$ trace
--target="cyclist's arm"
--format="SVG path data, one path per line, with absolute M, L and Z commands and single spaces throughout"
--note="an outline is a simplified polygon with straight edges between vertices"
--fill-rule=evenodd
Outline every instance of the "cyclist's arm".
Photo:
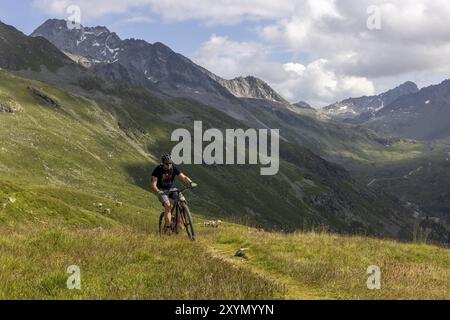
M 182 173 L 179 174 L 179 175 L 183 182 L 185 182 L 187 184 L 191 185 L 192 183 L 192 181 L 189 177 Z
M 157 184 L 158 178 L 154 176 L 152 176 L 151 185 L 152 190 L 156 193 L 159 193 L 160 191 L 158 187 L 157 188 Z

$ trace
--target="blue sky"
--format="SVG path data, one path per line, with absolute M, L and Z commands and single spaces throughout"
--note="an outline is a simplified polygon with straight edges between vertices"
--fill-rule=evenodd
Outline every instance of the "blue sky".
M 264 80 L 291 102 L 305 100 L 318 107 L 352 96 L 370 95 L 392 88 L 407 80 L 412 80 L 423 86 L 439 82 L 450 77 L 450 36 L 447 32 L 450 28 L 450 3 L 446 0 L 397 0 L 390 2 L 382 0 L 287 0 L 272 2 L 264 0 L 133 0 L 1 0 L 0 5 L 0 19 L 27 34 L 31 32 L 48 18 L 68 18 L 66 11 L 70 5 L 78 5 L 81 10 L 81 23 L 86 26 L 104 25 L 123 38 L 140 38 L 152 43 L 158 41 L 162 42 L 222 77 L 231 78 L 239 76 L 254 75 Z M 381 25 L 373 31 L 366 23 L 369 17 L 378 19 Z M 367 11 L 374 6 L 378 15 L 371 16 Z
M 122 39 L 129 38 L 136 38 L 143 39 L 151 43 L 159 41 L 164 43 L 176 51 L 187 56 L 192 56 L 202 43 L 208 40 L 212 34 L 228 36 L 236 41 L 250 41 L 254 38 L 255 30 L 259 24 L 249 22 L 245 22 L 235 25 L 221 25 L 209 26 L 200 21 L 194 21 L 176 22 L 164 21 L 156 14 L 146 13 L 146 16 L 152 21 L 126 21 L 130 14 L 115 14 L 82 21 L 85 26 L 90 26 L 105 25 L 112 31 L 116 32 Z M 55 15 L 38 9 L 34 6 L 32 0 L 24 0 L 20 1 L 12 0 L 2 0 L 0 3 L 0 20 L 15 27 L 24 33 L 28 35 L 46 20 L 50 18 L 57 18 L 66 19 L 68 15 L 66 14 Z M 284 50 L 274 50 L 271 54 L 271 58 L 280 61 L 290 61 L 291 54 Z M 75 0 L 70 3 L 76 3 Z
M 207 27 L 202 26 L 200 22 L 195 21 L 176 23 L 164 22 L 156 15 L 150 14 L 146 15 L 153 21 L 149 22 L 130 22 L 126 21 L 128 15 L 116 15 L 105 16 L 82 21 L 85 26 L 103 25 L 107 26 L 110 30 L 115 32 L 122 38 L 140 38 L 152 43 L 158 41 L 163 42 L 178 52 L 186 55 L 190 55 L 199 47 L 201 43 L 207 40 L 212 33 L 233 35 L 233 38 L 244 40 L 251 37 L 251 31 L 252 25 L 226 26 Z M 50 14 L 36 8 L 32 5 L 33 1 L 29 0 L 18 1 L 16 0 L 2 0 L 0 3 L 0 20 L 15 27 L 26 34 L 30 34 L 33 31 L 48 18 L 59 18 L 63 19 L 68 18 L 66 14 L 60 15 Z

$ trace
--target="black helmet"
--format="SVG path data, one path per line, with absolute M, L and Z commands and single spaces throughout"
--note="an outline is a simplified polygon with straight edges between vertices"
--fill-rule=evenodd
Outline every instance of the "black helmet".
M 165 154 L 161 157 L 162 163 L 172 163 L 172 159 L 170 154 Z

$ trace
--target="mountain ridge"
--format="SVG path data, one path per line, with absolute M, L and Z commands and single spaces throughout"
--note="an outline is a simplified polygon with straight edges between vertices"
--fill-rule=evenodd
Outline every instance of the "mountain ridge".
M 406 95 L 413 93 L 420 91 L 419 90 L 416 84 L 410 81 L 408 81 L 394 88 L 380 94 L 372 96 L 365 96 L 354 98 L 349 98 L 325 107 L 321 110 L 326 114 L 338 120 L 351 120 L 360 117 L 369 118 L 376 112 L 382 109 L 400 97 Z
M 266 83 L 254 77 L 239 77 L 230 81 L 213 74 L 182 55 L 177 53 L 161 42 L 156 42 L 152 44 L 140 39 L 122 39 L 105 27 L 86 27 L 82 26 L 78 29 L 68 30 L 66 20 L 49 19 L 30 34 L 34 37 L 44 37 L 61 50 L 84 57 L 92 63 L 96 72 L 104 77 L 108 74 L 102 70 L 105 65 L 120 63 L 128 73 L 124 78 L 128 81 L 146 87 L 151 87 L 155 86 L 164 91 L 174 94 L 181 91 L 183 97 L 187 95 L 198 100 L 202 100 L 202 94 L 219 95 L 228 100 L 232 96 L 238 98 L 242 97 L 246 98 L 265 99 L 271 100 L 285 104 L 287 102 Z
M 415 93 L 399 97 L 389 105 L 375 113 L 372 117 L 363 120 L 362 124 L 384 134 L 400 136 L 421 140 L 429 140 L 450 139 L 450 79 L 446 79 L 439 84 L 429 86 L 422 89 Z
M 7 25 L 0 21 L 0 66 L 3 68 L 17 71 L 24 68 L 39 72 L 43 67 L 54 71 L 66 65 L 75 65 L 67 56 L 62 53 L 59 49 L 44 38 L 39 37 L 33 38 L 27 36 L 12 26 Z
M 317 110 L 310 105 L 310 104 L 305 101 L 300 101 L 298 102 L 293 104 L 293 106 L 301 109 L 310 110 Z

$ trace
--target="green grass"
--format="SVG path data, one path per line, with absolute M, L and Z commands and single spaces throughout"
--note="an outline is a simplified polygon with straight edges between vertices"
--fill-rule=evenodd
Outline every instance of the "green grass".
M 450 184 L 450 176 L 449 172 L 450 164 L 449 157 L 450 147 L 447 142 L 426 142 L 414 144 L 414 152 L 410 149 L 404 150 L 407 156 L 375 162 L 371 165 L 361 165 L 353 166 L 353 171 L 358 178 L 366 184 L 372 181 L 371 188 L 377 191 L 381 189 L 396 195 L 404 201 L 414 204 L 422 214 L 423 217 L 427 216 L 440 217 L 443 222 L 450 223 L 450 202 L 448 185 Z M 409 157 L 412 151 L 416 156 Z
M 406 244 L 363 237 L 344 237 L 320 232 L 316 233 L 281 234 L 261 232 L 253 229 L 244 230 L 239 226 L 228 226 L 214 235 L 213 251 L 219 256 L 229 256 L 240 247 L 246 247 L 250 259 L 245 262 L 234 259 L 235 263 L 285 284 L 287 288 L 286 298 L 293 299 L 450 299 L 450 250 L 426 245 Z M 366 271 L 371 264 L 381 267 L 381 290 L 368 290 L 366 283 L 369 276 Z
M 262 299 L 279 298 L 283 296 L 283 287 L 277 283 L 271 282 L 241 268 L 237 268 L 207 254 L 201 245 L 190 243 L 183 239 L 161 239 L 154 234 L 147 234 L 127 228 L 116 228 L 105 230 L 80 229 L 74 230 L 58 227 L 29 227 L 13 231 L 2 228 L 0 232 L 1 249 L 0 254 L 0 298 L 5 299 Z M 72 265 L 80 266 L 81 273 L 81 290 L 67 290 L 67 268 Z
M 1 182 L 0 191 L 0 298 L 7 299 L 450 299 L 450 250 L 423 244 L 409 244 L 371 238 L 338 236 L 321 231 L 289 234 L 266 232 L 236 224 L 226 223 L 217 229 L 205 227 L 201 216 L 195 215 L 197 242 L 190 242 L 185 234 L 161 238 L 156 230 L 160 209 L 153 200 L 142 207 L 126 201 L 119 208 L 113 200 L 75 190 L 20 185 L 10 182 Z M 371 265 L 380 266 L 382 273 L 382 288 L 374 291 L 366 289 L 367 269 Z M 69 265 L 78 265 L 82 272 L 82 290 L 68 290 L 65 284 L 69 276 L 66 271 Z M 249 261 L 234 257 L 234 253 L 241 247 L 248 248 Z M 108 216 L 95 205 L 99 203 L 113 210 Z M 16 199 L 15 203 L 8 202 L 11 197 Z M 1 203 L 8 203 L 5 209 Z
M 3 201 L 8 197 L 16 197 L 16 202 L 0 210 L 0 216 L 3 221 L 0 231 L 1 298 L 12 299 L 223 299 L 260 299 L 264 298 L 303 299 L 449 299 L 450 250 L 426 245 L 405 244 L 362 237 L 347 237 L 321 233 L 300 233 L 290 235 L 264 232 L 234 224 L 226 224 L 218 229 L 203 228 L 200 217 L 195 216 L 198 241 L 192 244 L 183 233 L 179 237 L 161 238 L 156 234 L 158 209 L 151 206 L 140 208 L 126 202 L 119 208 L 110 200 L 76 191 L 17 186 L 11 183 L 2 183 Z M 365 272 L 368 266 L 375 264 L 382 269 L 382 290 L 369 291 L 365 285 L 368 276 Z M 82 291 L 66 289 L 67 267 L 76 264 L 82 268 Z M 250 259 L 246 262 L 232 255 L 241 247 L 247 247 Z M 112 215 L 107 217 L 92 203 L 100 203 L 112 208 Z
M 39 37 L 38 38 L 28 37 L 13 27 L 4 24 L 0 22 L 0 36 L 2 40 L 2 45 L 0 48 L 0 53 L 2 57 L 1 63 L 3 68 L 7 68 L 11 70 L 27 70 L 40 71 L 44 67 L 49 70 L 55 71 L 66 64 L 71 64 L 71 61 L 60 51 L 46 40 Z
M 280 175 L 267 179 L 259 175 L 259 168 L 247 166 L 186 166 L 184 171 L 200 183 L 200 187 L 187 195 L 197 223 L 198 241 L 191 243 L 185 235 L 161 239 L 157 233 L 157 220 L 162 208 L 154 195 L 148 191 L 149 177 L 159 154 L 170 148 L 169 135 L 174 128 L 191 125 L 194 119 L 204 119 L 204 124 L 220 127 L 241 127 L 240 123 L 220 112 L 182 99 L 163 102 L 145 93 L 128 88 L 114 88 L 112 92 L 93 92 L 88 98 L 62 91 L 40 82 L 22 79 L 0 70 L 0 97 L 21 108 L 12 114 L 0 113 L 0 299 L 275 299 L 296 298 L 359 299 L 402 298 L 409 299 L 448 298 L 449 250 L 424 245 L 411 245 L 368 238 L 309 233 L 287 235 L 279 233 L 259 232 L 241 225 L 227 224 L 215 230 L 202 227 L 202 219 L 212 217 L 261 226 L 290 226 L 294 229 L 309 230 L 327 225 L 346 232 L 356 231 L 349 226 L 358 221 L 369 222 L 375 233 L 387 230 L 384 225 L 401 226 L 405 221 L 390 212 L 392 207 L 386 199 L 361 187 L 343 170 L 326 162 L 303 148 L 289 143 L 284 143 Z M 382 290 L 375 292 L 365 289 L 366 269 L 369 264 L 379 264 L 385 277 Z M 71 291 L 66 288 L 67 266 L 80 265 L 82 273 L 82 291 Z M 30 93 L 30 84 L 59 103 L 59 107 L 50 107 Z M 250 260 L 244 262 L 232 255 L 241 246 L 249 247 Z M 311 197 L 323 202 L 333 198 L 331 207 L 318 208 L 307 202 Z M 173 112 L 183 116 L 175 122 L 170 117 Z
M 7 299 L 259 299 L 282 298 L 285 290 L 282 285 L 262 278 L 230 264 L 226 264 L 210 255 L 201 244 L 187 241 L 187 237 L 161 238 L 156 230 L 161 207 L 154 206 L 155 202 L 141 208 L 127 201 L 118 207 L 116 201 L 74 190 L 20 185 L 10 182 L 3 182 L 0 186 L 0 266 L 0 298 Z M 83 287 L 81 291 L 67 290 L 66 283 L 68 275 L 66 271 L 69 265 L 79 265 L 82 271 Z M 104 208 L 111 208 L 111 215 L 104 214 Z M 103 204 L 103 209 L 97 207 L 98 202 Z

